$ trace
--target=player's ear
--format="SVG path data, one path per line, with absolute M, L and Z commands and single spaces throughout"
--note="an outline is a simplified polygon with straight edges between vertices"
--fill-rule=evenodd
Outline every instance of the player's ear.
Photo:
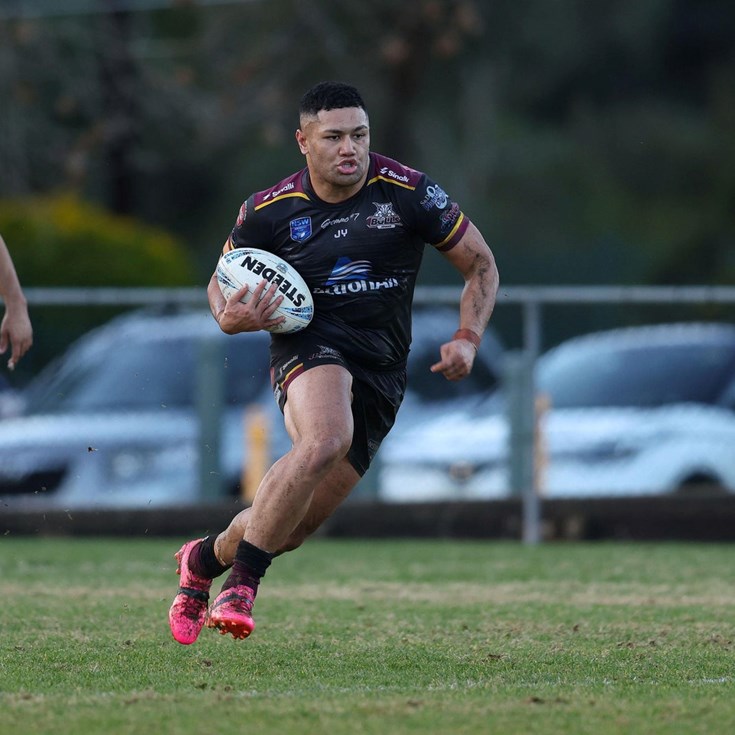
M 295 135 L 297 143 L 302 154 L 306 155 L 308 152 L 307 140 L 305 134 L 300 130 L 302 129 L 297 129 Z

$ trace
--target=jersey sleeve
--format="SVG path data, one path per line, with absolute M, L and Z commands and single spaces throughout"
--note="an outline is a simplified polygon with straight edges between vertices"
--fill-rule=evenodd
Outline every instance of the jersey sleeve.
M 238 214 L 236 222 L 225 244 L 224 252 L 237 248 L 250 247 L 269 250 L 272 236 L 270 221 L 265 217 L 256 215 L 254 204 L 255 195 L 251 195 L 242 205 Z
M 464 234 L 469 224 L 469 220 L 457 205 L 439 185 L 423 173 L 412 194 L 414 199 L 412 205 L 414 216 L 414 224 L 417 231 L 425 241 L 439 251 L 444 252 L 450 250 L 457 244 Z

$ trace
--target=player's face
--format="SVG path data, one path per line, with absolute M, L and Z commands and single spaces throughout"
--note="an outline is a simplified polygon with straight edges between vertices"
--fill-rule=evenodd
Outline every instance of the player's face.
M 369 125 L 366 112 L 361 108 L 345 108 L 318 112 L 318 116 L 302 119 L 301 128 L 295 133 L 300 150 L 306 156 L 312 185 L 320 198 L 330 202 L 338 202 L 347 199 L 361 188 L 367 175 L 369 158 Z

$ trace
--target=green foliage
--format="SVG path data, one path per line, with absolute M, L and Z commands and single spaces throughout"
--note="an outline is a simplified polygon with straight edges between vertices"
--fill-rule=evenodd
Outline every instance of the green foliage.
M 161 287 L 190 285 L 194 283 L 195 271 L 192 259 L 182 244 L 165 231 L 138 222 L 132 218 L 110 214 L 99 208 L 70 196 L 63 195 L 0 201 L 0 230 L 9 247 L 23 286 L 90 286 L 140 286 Z
M 431 174 L 459 202 L 495 249 L 504 283 L 730 283 L 734 280 L 735 112 L 735 3 L 718 0 L 554 0 L 494 3 L 480 0 L 433 0 L 429 2 L 284 0 L 278 3 L 176 3 L 156 12 L 73 14 L 0 22 L 0 157 L 0 198 L 70 186 L 118 211 L 165 223 L 199 253 L 202 279 L 209 275 L 213 258 L 246 195 L 275 182 L 304 163 L 293 142 L 298 96 L 315 81 L 337 77 L 358 84 L 370 109 L 373 148 Z M 451 282 L 455 275 L 442 259 L 426 262 L 422 276 L 430 282 Z M 23 17 L 19 9 L 4 17 Z
M 732 671 L 732 549 L 725 544 L 552 544 L 535 548 L 509 543 L 455 542 L 376 542 L 316 540 L 276 560 L 261 588 L 255 610 L 258 626 L 250 640 L 237 642 L 205 629 L 195 645 L 184 647 L 172 641 L 165 616 L 177 585 L 173 540 L 45 539 L 4 537 L 0 565 L 4 596 L 0 705 L 3 731 L 27 735 L 95 733 L 202 733 L 210 720 L 220 732 L 247 732 L 284 735 L 369 735 L 524 733 L 688 735 L 732 732 L 735 725 L 735 680 Z

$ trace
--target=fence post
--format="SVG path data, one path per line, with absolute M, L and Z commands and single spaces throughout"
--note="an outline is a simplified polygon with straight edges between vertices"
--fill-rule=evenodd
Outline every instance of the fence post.
M 243 418 L 243 436 L 245 445 L 243 455 L 246 459 L 243 464 L 241 475 L 241 499 L 248 504 L 252 504 L 260 484 L 271 465 L 270 458 L 270 437 L 271 429 L 269 419 L 265 411 L 256 405 L 246 408 Z
M 220 454 L 221 435 L 224 406 L 224 357 L 223 340 L 214 338 L 199 341 L 197 359 L 196 401 L 199 424 L 198 450 L 199 484 L 200 497 L 204 502 L 222 498 L 225 490 L 224 479 L 222 475 Z
M 520 495 L 522 502 L 522 541 L 527 544 L 537 544 L 540 540 L 540 500 L 535 487 L 535 462 L 534 441 L 536 425 L 535 396 L 533 374 L 534 358 L 528 351 L 512 352 L 505 358 L 504 373 L 509 428 L 508 448 L 509 485 L 511 494 Z

